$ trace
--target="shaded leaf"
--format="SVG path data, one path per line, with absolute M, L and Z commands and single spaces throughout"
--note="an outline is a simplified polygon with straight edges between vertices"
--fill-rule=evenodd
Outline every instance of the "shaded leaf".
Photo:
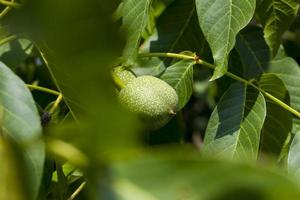
M 158 19 L 157 22 L 157 34 L 156 38 L 152 38 L 149 42 L 150 42 L 150 52 L 174 52 L 176 53 L 184 51 L 189 51 L 196 52 L 202 54 L 205 47 L 205 40 L 201 30 L 199 26 L 194 0 L 177 0 L 172 3 Z
M 273 101 L 266 99 L 267 110 L 267 114 L 265 122 L 263 128 L 262 132 L 261 147 L 264 152 L 272 153 L 278 156 L 288 136 L 292 129 L 292 125 L 293 123 L 292 119 L 292 115 L 286 110 Z M 288 104 L 289 106 L 289 95 L 287 90 L 284 84 L 281 79 L 279 79 L 276 75 L 267 73 L 262 75 L 259 82 L 259 87 L 265 91 L 269 93 L 278 99 Z
M 153 131 L 147 132 L 144 137 L 144 141 L 148 144 L 152 146 L 159 145 L 178 144 L 179 143 L 183 140 L 184 136 L 184 128 L 182 124 L 182 115 L 178 114 L 168 122 L 165 126 L 160 129 Z
M 181 110 L 186 104 L 189 100 L 193 92 L 193 66 L 195 65 L 195 61 L 191 60 L 183 60 L 174 64 L 166 69 L 166 70 L 161 77 L 161 79 L 165 81 L 175 89 L 177 93 L 178 97 L 178 110 Z
M 2 127 L 12 139 L 19 143 L 24 144 L 32 142 L 41 136 L 41 125 L 40 120 L 36 106 L 31 94 L 24 82 L 2 63 L 0 63 L 0 104 L 3 109 L 3 120 Z M 44 161 L 45 156 L 44 147 L 41 143 L 38 142 L 25 148 L 24 156 L 26 167 L 25 171 L 29 174 L 28 179 L 31 198 L 35 198 L 37 195 L 42 177 Z
M 213 1 L 209 0 L 196 0 L 197 13 L 198 15 L 200 25 L 205 37 L 209 44 L 212 51 L 215 62 L 216 68 L 212 80 L 216 79 L 222 76 L 226 73 L 228 67 L 228 63 L 229 55 L 235 44 L 237 33 L 249 23 L 252 18 L 254 14 L 256 2 L 255 0 L 217 0 Z
M 263 33 L 261 28 L 253 26 L 251 26 L 244 29 L 238 34 L 236 43 L 235 48 L 240 58 L 234 58 L 236 59 L 240 59 L 241 63 L 241 66 L 231 66 L 237 68 L 242 68 L 242 76 L 248 79 L 256 77 L 263 73 L 267 67 L 268 63 L 270 60 L 270 55 L 269 48 L 266 43 L 263 37 Z
M 243 159 L 248 158 L 251 160 L 255 160 L 257 156 L 259 147 L 260 135 L 266 115 L 266 107 L 264 98 L 262 94 L 253 88 L 240 83 L 234 83 L 228 90 L 221 99 L 211 115 L 205 135 L 204 144 L 204 153 L 217 156 L 226 156 L 230 158 L 236 158 Z
M 18 39 L 2 45 L 0 47 L 0 58 L 2 62 L 3 62 L 12 69 L 14 70 L 22 64 L 23 64 L 30 54 L 33 48 L 33 47 L 32 43 L 28 40 L 24 39 Z
M 296 16 L 299 6 L 295 0 L 257 0 L 257 8 L 256 13 L 258 18 L 261 22 L 264 28 L 264 35 L 265 39 L 271 50 L 273 58 L 275 57 L 280 46 L 281 42 L 281 37 L 283 33 L 287 30 L 292 23 Z
M 156 33 L 149 38 L 144 43 L 141 48 L 141 52 L 172 52 L 177 53 L 185 51 L 190 51 L 195 52 L 203 58 L 209 58 L 210 54 L 209 48 L 201 30 L 199 26 L 194 0 L 176 0 L 170 4 L 162 14 L 157 20 L 157 28 Z M 161 73 L 160 69 L 165 69 L 165 65 L 169 65 L 171 59 L 156 59 L 161 61 L 156 63 L 151 68 L 156 69 Z M 156 74 L 150 73 L 156 76 L 160 74 L 154 73 Z

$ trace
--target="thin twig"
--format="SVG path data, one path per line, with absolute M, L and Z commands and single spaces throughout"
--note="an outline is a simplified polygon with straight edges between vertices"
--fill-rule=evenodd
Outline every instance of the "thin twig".
M 300 112 L 299 112 L 282 101 L 278 99 L 269 93 L 265 91 L 251 82 L 234 74 L 233 74 L 230 72 L 226 72 L 225 75 L 233 79 L 244 83 L 253 87 L 259 91 L 267 98 L 271 100 L 279 105 L 283 108 L 299 118 L 300 118 Z M 189 56 L 181 54 L 171 53 L 148 53 L 146 54 L 141 54 L 140 57 L 166 57 L 180 59 L 188 59 L 195 60 L 195 62 L 201 65 L 211 69 L 215 69 L 215 66 L 212 64 L 202 60 L 198 57 L 197 56 L 193 57 L 194 56 Z
M 10 6 L 6 6 L 6 7 L 0 14 L 0 19 L 2 19 L 5 15 L 6 17 L 7 13 L 13 8 Z M 16 0 L 11 0 L 11 3 L 14 3 L 15 1 Z
M 75 198 L 83 189 L 86 184 L 86 182 L 83 182 L 74 192 L 68 199 L 68 200 L 72 200 L 75 199 Z
M 58 96 L 62 94 L 61 93 L 57 91 L 47 88 L 43 87 L 37 85 L 27 84 L 27 87 L 32 90 L 36 90 L 44 92 L 50 94 Z
M 18 36 L 16 35 L 12 35 L 10 36 L 9 36 L 1 40 L 0 41 L 0 46 L 14 40 L 18 38 Z
M 13 1 L 1 0 L 0 0 L 0 4 L 4 4 L 3 5 L 15 8 L 20 8 L 22 5 L 19 3 Z
M 63 99 L 63 95 L 61 93 L 57 98 L 50 110 L 49 113 L 52 114 L 53 114 L 56 109 L 59 105 L 60 103 Z

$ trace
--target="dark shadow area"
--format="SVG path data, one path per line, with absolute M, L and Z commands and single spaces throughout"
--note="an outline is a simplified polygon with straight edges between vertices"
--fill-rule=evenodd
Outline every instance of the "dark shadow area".
M 232 188 L 230 189 L 225 191 L 220 194 L 216 195 L 216 196 L 209 199 L 210 200 L 265 200 L 269 198 L 266 198 L 264 193 L 261 191 L 257 189 L 249 187 L 243 186 L 238 186 L 240 187 Z
M 256 78 L 260 76 L 260 75 L 268 70 L 268 66 L 271 59 L 271 55 L 270 50 L 264 38 L 264 34 L 262 28 L 255 25 L 251 25 L 246 27 L 237 35 L 235 48 L 232 50 L 231 55 L 229 61 L 229 71 L 235 74 L 247 79 Z
M 167 9 L 157 20 L 157 34 L 156 39 L 153 39 L 150 43 L 149 52 L 169 52 L 178 53 L 186 51 L 196 52 L 200 57 L 208 61 L 212 61 L 212 57 L 210 49 L 208 44 L 206 41 L 199 25 L 198 17 L 196 12 L 196 8 L 194 0 L 179 0 L 173 2 Z M 165 64 L 168 66 L 172 60 L 169 59 L 164 59 Z
M 183 140 L 183 129 L 181 120 L 182 116 L 181 117 L 179 112 L 178 116 L 174 117 L 167 125 L 162 128 L 158 130 L 146 132 L 143 134 L 144 138 L 144 142 L 150 145 L 155 145 L 170 144 L 174 143 L 172 144 L 181 143 L 179 142 Z

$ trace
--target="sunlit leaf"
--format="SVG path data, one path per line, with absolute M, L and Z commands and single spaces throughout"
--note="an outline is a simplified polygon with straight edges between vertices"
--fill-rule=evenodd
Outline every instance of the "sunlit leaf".
M 298 175 L 299 177 L 300 173 L 300 153 L 299 155 L 300 149 L 300 135 L 298 132 L 294 137 L 289 150 L 288 161 L 288 168 L 290 173 L 294 173 Z
M 123 1 L 119 7 L 117 15 L 121 16 L 122 18 L 122 27 L 125 32 L 126 32 L 127 38 L 127 42 L 123 54 L 125 59 L 129 59 L 128 63 L 132 64 L 131 63 L 136 57 L 140 43 L 143 31 L 144 31 L 147 25 L 149 16 L 149 12 L 151 7 L 151 0 L 123 0 Z
M 228 67 L 228 63 L 229 55 L 235 44 L 237 33 L 249 23 L 252 18 L 254 14 L 256 2 L 255 0 L 217 0 L 213 1 L 209 0 L 196 0 L 196 4 L 199 21 L 201 28 L 209 44 L 212 51 L 215 62 L 216 68 L 212 80 L 219 78 L 225 74 Z
M 163 75 L 162 74 L 161 79 L 165 81 L 175 89 L 178 95 L 179 100 L 178 105 L 178 110 L 182 109 L 186 104 L 189 100 L 193 92 L 193 68 L 195 64 L 196 63 L 192 60 L 183 60 L 178 62 L 167 68 Z
M 166 64 L 159 58 L 152 57 L 154 58 L 140 58 L 136 59 L 136 61 L 130 69 L 138 76 L 147 75 L 158 76 L 162 74 L 166 68 Z

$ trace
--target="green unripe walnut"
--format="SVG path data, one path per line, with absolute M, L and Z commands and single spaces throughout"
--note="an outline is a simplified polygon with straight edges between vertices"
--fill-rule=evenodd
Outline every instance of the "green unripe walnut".
M 114 81 L 118 87 L 125 87 L 128 83 L 136 78 L 136 76 L 129 70 L 122 66 L 120 66 L 115 68 L 114 68 L 112 72 L 112 76 L 114 80 Z
M 141 118 L 147 125 L 149 128 L 156 129 L 163 127 L 174 116 L 176 112 L 178 101 L 178 97 L 176 91 L 169 85 L 165 82 L 155 77 L 151 76 L 141 76 L 131 81 L 120 91 L 119 95 L 119 99 L 121 103 L 131 111 L 138 114 Z

